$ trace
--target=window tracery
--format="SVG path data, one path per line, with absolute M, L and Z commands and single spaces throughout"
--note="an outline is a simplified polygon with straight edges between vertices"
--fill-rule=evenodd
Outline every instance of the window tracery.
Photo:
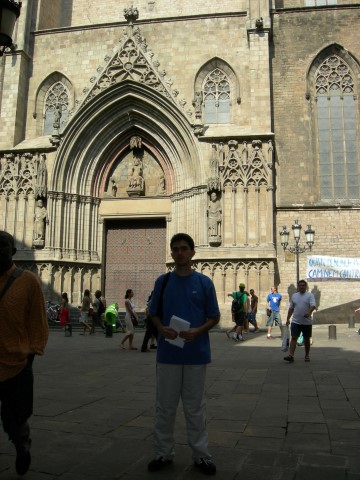
M 228 77 L 220 68 L 216 68 L 206 76 L 203 87 L 204 119 L 205 123 L 230 123 L 230 96 L 231 92 L 230 87 L 230 82 Z
M 357 100 L 355 96 L 353 74 L 350 68 L 341 57 L 333 53 L 323 61 L 315 73 L 318 146 L 320 169 L 320 185 L 321 199 L 327 201 L 339 201 L 359 198 L 360 194 L 359 184 L 356 106 Z
M 50 87 L 45 97 L 44 108 L 44 135 L 48 135 L 53 133 L 54 128 L 58 128 L 60 133 L 62 132 L 68 120 L 69 111 L 69 92 L 66 86 L 59 80 Z

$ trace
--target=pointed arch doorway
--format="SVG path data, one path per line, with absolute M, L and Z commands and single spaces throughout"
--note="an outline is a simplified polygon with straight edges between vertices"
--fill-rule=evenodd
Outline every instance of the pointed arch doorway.
M 133 289 L 135 294 L 134 299 L 137 310 L 143 310 L 146 304 L 147 299 L 153 288 L 155 279 L 161 274 L 165 272 L 166 250 L 166 218 L 152 218 L 150 219 L 130 219 L 110 220 L 105 222 L 105 273 L 104 278 L 106 299 L 108 304 L 115 302 L 119 304 L 120 311 L 124 310 L 124 297 L 127 289 Z

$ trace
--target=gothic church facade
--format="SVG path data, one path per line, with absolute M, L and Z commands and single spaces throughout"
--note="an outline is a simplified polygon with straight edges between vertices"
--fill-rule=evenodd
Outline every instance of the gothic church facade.
M 281 248 L 279 231 L 298 220 L 304 229 L 310 224 L 316 231 L 312 254 L 349 257 L 359 257 L 358 225 L 360 200 L 359 171 L 360 2 L 336 0 L 233 0 L 199 2 L 158 0 L 140 0 L 134 5 L 118 0 L 52 0 L 24 1 L 14 37 L 16 48 L 4 54 L 0 68 L 0 227 L 15 236 L 18 250 L 16 263 L 39 273 L 47 300 L 58 300 L 62 291 L 68 292 L 71 303 L 77 305 L 85 288 L 103 290 L 108 301 L 122 302 L 126 288 L 134 289 L 139 308 L 143 308 L 155 278 L 172 264 L 168 244 L 172 235 L 183 230 L 195 238 L 194 267 L 214 280 L 225 324 L 230 322 L 228 294 L 242 282 L 257 292 L 263 309 L 269 288 L 275 284 L 284 296 L 283 309 L 295 287 L 295 257 Z M 359 283 L 356 279 L 309 282 L 318 298 L 319 312 L 341 321 L 357 303 Z M 307 253 L 300 254 L 300 276 L 305 277 Z

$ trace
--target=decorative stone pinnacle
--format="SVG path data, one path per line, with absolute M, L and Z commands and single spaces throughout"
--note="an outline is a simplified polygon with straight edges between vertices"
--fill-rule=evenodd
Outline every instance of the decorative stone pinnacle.
M 124 11 L 124 16 L 125 18 L 131 26 L 139 17 L 139 12 L 137 8 L 132 5 L 131 6 L 130 8 L 125 8 Z

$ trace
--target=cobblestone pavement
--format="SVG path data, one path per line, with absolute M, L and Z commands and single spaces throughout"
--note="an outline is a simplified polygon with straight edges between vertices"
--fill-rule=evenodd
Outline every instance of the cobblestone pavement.
M 303 346 L 297 349 L 294 364 L 284 362 L 279 330 L 273 340 L 267 340 L 265 332 L 246 334 L 244 342 L 235 343 L 222 332 L 211 332 L 213 362 L 208 370 L 207 394 L 208 424 L 211 451 L 218 468 L 217 479 L 258 480 L 360 480 L 360 359 L 359 352 L 360 338 L 355 329 L 337 325 L 337 340 L 329 340 L 328 325 L 314 326 L 311 362 L 305 364 Z M 35 397 L 34 414 L 31 420 L 33 442 L 31 467 L 25 478 L 29 480 L 98 480 L 168 478 L 176 480 L 202 478 L 203 474 L 193 469 L 190 451 L 186 444 L 186 432 L 183 414 L 180 405 L 176 425 L 176 460 L 165 472 L 147 473 L 146 465 L 153 456 L 152 442 L 155 390 L 155 352 L 124 351 L 117 348 L 122 333 L 106 339 L 100 331 L 93 336 L 81 336 L 77 330 L 70 339 L 58 331 L 51 331 L 45 356 L 35 359 Z M 14 449 L 1 430 L 0 435 L 0 479 L 5 480 L 16 479 Z M 136 345 L 140 344 L 144 332 L 140 329 L 136 334 Z

